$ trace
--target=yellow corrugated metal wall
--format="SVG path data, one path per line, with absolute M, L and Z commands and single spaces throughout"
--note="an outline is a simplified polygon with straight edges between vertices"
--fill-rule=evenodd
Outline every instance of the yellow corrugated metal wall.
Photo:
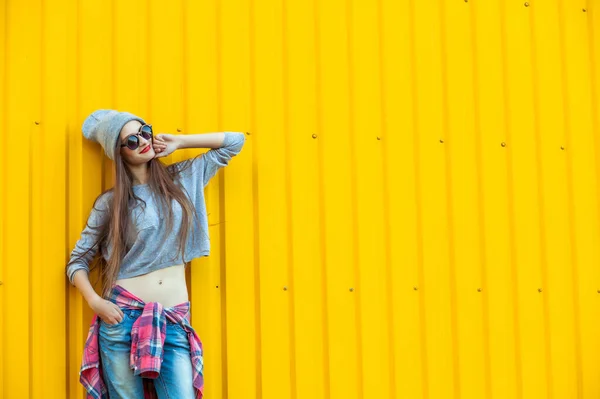
M 83 140 L 80 127 L 84 117 L 97 108 L 115 108 L 141 114 L 160 132 L 197 133 L 228 130 L 249 132 L 244 150 L 206 188 L 213 253 L 191 264 L 192 321 L 205 345 L 206 399 L 555 398 L 600 398 L 600 1 L 594 0 L 240 0 L 173 1 L 3 0 L 0 11 L 0 342 L 0 398 L 83 398 L 78 373 L 83 345 L 92 314 L 76 289 L 68 285 L 63 269 L 98 193 L 112 185 L 112 165 L 99 146 Z M 196 154 L 187 150 L 162 160 L 170 163 Z

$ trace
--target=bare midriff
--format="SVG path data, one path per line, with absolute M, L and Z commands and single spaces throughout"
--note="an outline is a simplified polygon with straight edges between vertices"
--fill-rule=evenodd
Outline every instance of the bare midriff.
M 165 307 L 171 307 L 184 302 L 188 301 L 188 296 L 185 273 L 185 264 L 181 264 L 171 266 L 142 275 L 130 278 L 123 279 L 119 279 L 115 282 L 141 299 L 146 303 L 151 302 L 159 302 Z

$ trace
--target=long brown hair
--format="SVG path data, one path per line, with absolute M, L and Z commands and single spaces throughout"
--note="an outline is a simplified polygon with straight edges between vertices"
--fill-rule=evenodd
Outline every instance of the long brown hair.
M 134 193 L 131 173 L 121 156 L 120 151 L 115 151 L 115 186 L 99 195 L 94 202 L 94 209 L 99 210 L 96 206 L 98 199 L 110 191 L 113 193 L 104 212 L 105 216 L 99 226 L 88 226 L 96 231 L 97 238 L 95 243 L 82 254 L 73 259 L 68 265 L 82 258 L 91 250 L 98 249 L 90 263 L 90 271 L 99 266 L 102 283 L 102 296 L 108 298 L 119 273 L 121 262 L 127 251 L 128 245 L 134 240 L 136 232 L 132 221 L 130 209 L 140 200 L 146 206 L 145 202 Z M 152 159 L 148 163 L 149 180 L 148 185 L 155 197 L 159 199 L 160 214 L 166 216 L 167 233 L 173 229 L 173 210 L 171 205 L 174 199 L 180 204 L 182 211 L 182 217 L 179 238 L 178 254 L 184 255 L 188 236 L 193 220 L 197 215 L 194 205 L 175 181 L 178 175 L 191 166 L 193 160 L 202 154 L 174 165 L 166 166 L 156 158 Z M 111 246 L 108 262 L 102 255 L 102 249 L 107 247 L 110 242 Z M 159 247 L 167 237 L 166 232 Z

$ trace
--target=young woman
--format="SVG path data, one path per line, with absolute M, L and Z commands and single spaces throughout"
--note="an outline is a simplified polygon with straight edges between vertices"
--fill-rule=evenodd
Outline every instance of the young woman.
M 88 398 L 201 398 L 203 394 L 203 364 L 202 343 L 188 321 L 190 306 L 185 278 L 185 264 L 195 258 L 209 255 L 210 245 L 204 195 L 204 188 L 216 172 L 240 152 L 246 137 L 242 132 L 226 132 L 189 135 L 153 134 L 152 127 L 141 118 L 130 113 L 103 109 L 94 112 L 85 119 L 82 129 L 85 137 L 101 144 L 107 156 L 114 161 L 116 181 L 114 187 L 100 194 L 96 200 L 85 227 L 71 254 L 66 270 L 69 280 L 81 293 L 95 314 L 87 337 L 80 374 L 80 381 L 87 390 Z M 157 159 L 168 155 L 178 148 L 212 148 L 204 154 L 167 166 Z M 99 267 L 102 284 L 102 296 L 95 292 L 88 278 L 89 270 Z

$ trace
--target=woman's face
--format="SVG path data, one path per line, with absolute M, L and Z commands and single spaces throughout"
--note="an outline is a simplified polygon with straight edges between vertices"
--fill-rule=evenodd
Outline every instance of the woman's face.
M 119 143 L 118 145 L 120 149 L 121 156 L 125 162 L 131 165 L 137 165 L 145 163 L 149 161 L 155 157 L 155 153 L 152 144 L 152 139 L 148 140 L 144 139 L 141 135 L 138 135 L 139 145 L 137 149 L 133 150 L 129 149 L 127 146 L 121 147 L 121 145 L 126 144 L 129 136 L 138 133 L 139 129 L 142 125 L 138 120 L 132 120 L 123 126 L 120 133 Z

